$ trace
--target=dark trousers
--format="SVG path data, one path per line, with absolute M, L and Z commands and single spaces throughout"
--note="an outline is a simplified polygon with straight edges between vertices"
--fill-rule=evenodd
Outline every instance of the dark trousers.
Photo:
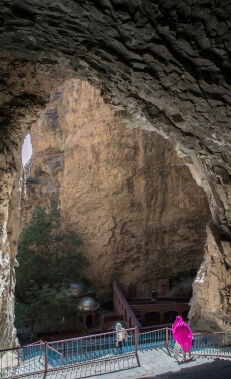
M 118 343 L 118 353 L 121 354 L 122 354 L 122 349 L 123 343 L 124 342 L 120 341 Z

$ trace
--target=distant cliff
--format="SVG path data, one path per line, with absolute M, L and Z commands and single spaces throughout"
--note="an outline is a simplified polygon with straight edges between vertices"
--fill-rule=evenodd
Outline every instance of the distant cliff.
M 104 104 L 99 92 L 85 81 L 69 80 L 53 94 L 50 102 L 38 121 L 32 126 L 31 133 L 33 148 L 33 157 L 27 170 L 26 201 L 24 208 L 24 221 L 28 220 L 32 210 L 37 203 L 46 204 L 52 199 L 59 201 L 64 222 L 82 235 L 85 242 L 84 251 L 90 262 L 86 275 L 102 298 L 107 299 L 111 292 L 113 279 L 122 284 L 134 283 L 137 287 L 137 295 L 147 295 L 151 289 L 155 288 L 159 278 L 170 278 L 173 284 L 195 275 L 203 259 L 206 236 L 206 225 L 210 217 L 207 203 L 203 190 L 196 185 L 188 169 L 176 154 L 171 144 L 155 133 L 136 129 L 125 129 L 123 115 Z

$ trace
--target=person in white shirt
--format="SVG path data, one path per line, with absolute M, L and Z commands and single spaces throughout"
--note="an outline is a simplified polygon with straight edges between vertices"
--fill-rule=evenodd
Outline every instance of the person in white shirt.
M 116 348 L 117 346 L 120 354 L 122 353 L 123 341 L 126 342 L 127 340 L 127 333 L 125 329 L 122 326 L 120 322 L 117 322 L 116 327 L 116 332 L 117 330 L 116 337 Z

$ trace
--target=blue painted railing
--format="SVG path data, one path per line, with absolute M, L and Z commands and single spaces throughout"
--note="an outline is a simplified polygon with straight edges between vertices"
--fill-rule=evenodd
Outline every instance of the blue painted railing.
M 47 358 L 49 362 L 55 366 L 59 366 L 63 365 L 63 355 L 56 350 L 50 346 L 48 344 L 47 349 Z
M 149 349 L 165 347 L 169 349 L 173 349 L 175 344 L 171 329 L 165 328 L 163 329 L 136 334 L 135 329 L 131 329 L 127 330 L 127 340 L 122 342 L 122 347 L 116 347 L 117 332 L 106 333 L 98 335 L 81 337 L 73 339 L 47 343 L 47 358 L 48 362 L 55 366 L 69 365 L 108 358 L 115 356 L 127 354 Z M 218 355 L 231 356 L 231 345 L 230 347 L 231 335 L 229 339 L 227 333 L 215 333 L 205 334 L 194 334 L 191 353 L 195 355 Z M 23 360 L 27 360 L 39 355 L 45 357 L 45 348 L 44 344 L 37 344 L 23 347 Z
M 195 355 L 200 355 L 223 356 L 231 356 L 231 333 L 211 333 L 209 334 L 194 334 L 193 337 L 191 352 Z
M 52 348 L 56 351 L 62 354 L 63 358 L 63 365 L 77 364 L 89 361 L 98 360 L 120 355 L 124 355 L 127 354 L 136 352 L 135 341 L 135 329 L 130 329 L 126 331 L 127 336 L 127 340 L 122 342 L 122 346 L 118 347 L 116 345 L 117 336 L 117 332 L 114 332 L 98 335 L 82 337 L 77 338 L 68 340 L 59 341 L 48 343 L 48 346 Z
M 39 343 L 36 343 L 22 347 L 21 356 L 22 361 L 27 361 L 31 359 L 39 356 L 44 358 L 44 360 L 46 355 L 48 362 L 54 365 L 62 365 L 63 363 L 63 355 L 48 345 L 47 346 L 47 353 L 45 347 L 45 343 L 41 341 L 37 342 Z
M 25 361 L 33 358 L 39 355 L 44 355 L 44 347 L 42 341 L 39 341 L 39 342 L 29 345 L 23 347 L 22 350 L 22 360 Z
M 218 333 L 194 333 L 192 339 L 191 355 L 218 356 L 231 356 L 231 333 L 216 332 Z M 168 348 L 173 349 L 175 344 L 175 340 L 172 334 L 171 329 L 168 329 Z
M 162 347 L 166 345 L 166 328 L 158 330 L 152 331 L 151 331 L 139 334 L 138 337 L 138 350 L 145 350 L 154 348 L 158 348 Z
M 117 346 L 117 332 L 106 333 L 98 335 L 81 337 L 67 340 L 51 342 L 40 342 L 22 347 L 18 347 L 14 349 L 0 350 L 0 369 L 2 378 L 20 377 L 22 375 L 34 373 L 42 373 L 68 366 L 83 365 L 94 362 L 106 361 L 120 357 L 130 356 L 135 354 L 139 351 L 158 348 L 167 348 L 171 354 L 174 348 L 175 342 L 171 329 L 167 328 L 138 334 L 137 328 L 126 330 L 127 338 L 122 342 L 122 346 Z M 231 333 L 203 333 L 199 334 L 193 334 L 193 341 L 191 351 L 192 355 L 219 356 L 231 357 Z

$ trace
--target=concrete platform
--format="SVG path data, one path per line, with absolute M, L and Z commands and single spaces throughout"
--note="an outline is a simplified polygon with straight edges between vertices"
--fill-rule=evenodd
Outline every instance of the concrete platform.
M 127 379 L 150 378 L 175 379 L 179 378 L 186 379 L 202 379 L 206 378 L 213 379 L 231 379 L 231 359 L 224 359 L 199 357 L 185 363 L 178 363 L 167 353 L 166 349 L 157 349 L 138 353 L 139 362 L 137 362 L 136 356 L 125 358 L 119 358 L 114 361 L 110 361 L 107 363 L 100 363 L 89 365 L 85 365 L 81 367 L 51 372 L 44 376 L 44 374 L 32 376 L 28 376 L 27 378 L 65 379 L 89 378 L 98 379 Z M 140 361 L 140 367 L 138 364 Z

